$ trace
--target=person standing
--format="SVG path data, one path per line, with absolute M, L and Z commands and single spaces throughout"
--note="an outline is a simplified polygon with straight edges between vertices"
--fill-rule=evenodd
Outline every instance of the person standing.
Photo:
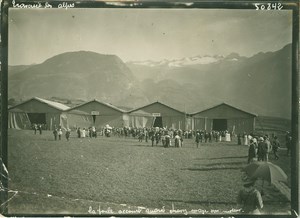
M 250 139 L 250 143 L 248 151 L 248 162 L 247 162 L 248 164 L 252 162 L 253 162 L 253 158 L 257 157 L 256 156 L 255 147 L 255 145 L 252 139 Z
M 58 137 L 60 141 L 61 139 L 62 133 L 62 129 L 60 127 L 58 130 Z
M 275 160 L 278 160 L 279 158 L 279 157 L 277 153 L 280 146 L 280 143 L 277 136 L 274 136 L 274 139 L 272 143 L 272 146 Z
M 150 135 L 152 136 L 149 138 L 151 138 L 152 146 L 153 148 L 154 144 L 155 137 L 154 133 Z
M 164 132 L 161 137 L 161 141 L 164 148 L 166 145 L 166 135 L 164 135 Z
M 202 143 L 204 138 L 204 133 L 201 129 L 200 134 L 200 143 Z
M 67 141 L 69 141 L 69 139 L 71 131 L 68 127 L 65 134 Z
M 88 130 L 88 134 L 91 139 L 93 135 L 92 128 L 93 127 L 89 127 Z
M 175 138 L 175 144 L 174 142 L 175 146 L 176 147 L 181 147 L 181 140 L 180 142 L 181 137 L 178 135 L 176 135 Z
M 265 148 L 264 141 L 263 137 L 260 137 L 258 141 L 260 142 L 258 142 L 257 153 L 258 161 L 264 161 L 265 155 Z
M 83 138 L 87 137 L 86 136 L 86 131 L 84 127 L 81 132 L 82 139 Z
M 97 138 L 97 131 L 95 126 L 93 126 L 92 129 L 92 136 L 95 138 Z
M 261 193 L 254 187 L 255 181 L 255 180 L 248 178 L 243 182 L 243 189 L 239 191 L 238 195 L 237 202 L 241 207 L 242 211 L 242 213 L 249 214 L 256 214 L 256 215 L 260 214 L 260 209 L 264 208 L 263 207 L 263 201 L 261 195 Z
M 271 144 L 267 135 L 265 136 L 264 137 L 265 154 L 265 159 L 264 157 L 265 161 L 267 161 L 268 163 L 269 159 L 269 153 L 271 152 L 272 148 Z
M 160 135 L 158 131 L 155 135 L 156 142 L 156 146 L 157 146 L 160 140 Z
M 36 136 L 37 128 L 38 130 L 37 124 L 33 124 L 34 133 Z
M 207 143 L 209 137 L 209 133 L 208 132 L 207 133 L 205 129 L 204 135 L 205 143 Z
M 238 134 L 238 145 L 241 145 L 241 134 Z
M 287 132 L 286 137 L 286 142 L 287 152 L 287 156 L 291 155 L 290 154 L 292 141 L 292 138 L 289 132 Z
M 79 126 L 77 129 L 77 134 L 78 138 L 81 138 L 81 130 Z
M 53 133 L 55 141 L 57 140 L 58 131 L 56 127 L 55 127 L 53 131 Z
M 245 132 L 243 136 L 244 138 L 244 144 L 242 145 L 248 145 L 248 136 Z
M 144 130 L 145 142 L 148 143 L 149 133 L 147 129 L 145 128 Z
M 184 137 L 180 136 L 180 145 L 178 146 L 183 147 L 183 138 Z
M 40 124 L 39 123 L 38 128 L 40 135 L 42 134 L 42 125 Z
M 170 137 L 167 133 L 164 137 L 164 147 L 166 148 L 170 147 Z
M 197 132 L 195 140 L 197 147 L 198 148 L 199 147 L 200 139 L 200 134 L 201 133 Z

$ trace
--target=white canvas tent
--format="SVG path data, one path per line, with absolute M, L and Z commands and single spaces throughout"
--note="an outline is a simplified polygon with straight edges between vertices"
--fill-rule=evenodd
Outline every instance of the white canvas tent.
M 31 129 L 33 124 L 43 124 L 47 130 L 52 130 L 56 126 L 60 126 L 65 128 L 66 120 L 66 116 L 62 112 L 70 108 L 63 104 L 56 102 L 36 97 L 30 99 L 8 109 L 8 127 L 18 129 Z
M 66 111 L 67 116 L 68 120 L 68 125 L 71 127 L 75 126 L 80 127 L 87 128 L 91 126 L 95 126 L 98 129 L 104 128 L 106 124 L 108 124 L 113 127 L 123 127 L 126 121 L 125 111 L 122 110 L 110 104 L 101 102 L 95 99 L 93 100 L 74 107 Z
M 128 122 L 127 126 L 129 127 L 142 128 L 146 128 L 144 127 L 150 128 L 153 126 L 153 122 L 155 118 L 155 117 L 152 116 L 152 114 L 142 110 L 136 110 L 138 111 L 133 111 L 129 113 L 128 114 Z

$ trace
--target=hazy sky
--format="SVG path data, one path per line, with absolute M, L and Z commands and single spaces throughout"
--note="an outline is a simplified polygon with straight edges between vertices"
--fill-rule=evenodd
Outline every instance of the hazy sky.
M 234 52 L 244 56 L 251 56 L 259 52 L 276 51 L 292 41 L 292 11 L 225 10 L 191 9 L 187 10 L 177 9 L 60 9 L 10 9 L 9 14 L 9 65 L 40 63 L 53 56 L 64 52 L 81 50 L 92 51 L 104 54 L 117 54 L 123 61 L 136 60 L 150 60 L 172 59 L 202 55 L 227 55 Z

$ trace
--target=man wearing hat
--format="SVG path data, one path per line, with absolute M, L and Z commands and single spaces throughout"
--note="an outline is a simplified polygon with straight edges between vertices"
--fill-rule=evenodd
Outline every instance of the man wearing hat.
M 255 180 L 252 179 L 247 177 L 243 182 L 243 184 L 244 188 L 241 190 L 239 192 L 237 201 L 240 206 L 241 204 L 241 208 L 243 213 L 252 214 L 260 214 L 260 209 L 263 208 L 263 201 L 261 195 L 261 194 L 255 187 L 254 189 Z
M 266 151 L 265 149 L 266 147 L 263 137 L 259 137 L 258 142 L 257 155 L 258 161 L 264 161 L 265 159 L 265 155 Z

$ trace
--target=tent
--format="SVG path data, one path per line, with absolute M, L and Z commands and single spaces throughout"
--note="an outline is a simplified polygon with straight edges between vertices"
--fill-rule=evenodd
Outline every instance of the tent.
M 30 99 L 8 109 L 8 127 L 18 129 L 31 129 L 33 124 L 42 124 L 46 130 L 52 130 L 55 126 L 65 128 L 66 118 L 63 114 L 63 110 L 64 111 L 70 108 L 63 104 L 56 102 L 36 97 Z
M 163 127 L 175 129 L 185 129 L 186 127 L 186 115 L 185 113 L 157 101 L 157 102 L 152 103 L 136 109 L 130 111 L 130 113 L 137 112 L 141 110 L 152 115 L 153 119 L 152 127 L 158 127 L 162 128 Z
M 147 112 L 142 110 L 135 110 L 137 111 L 133 111 L 129 113 L 128 114 L 128 122 L 126 126 L 130 127 L 141 128 L 148 127 L 146 128 L 151 128 L 153 124 L 155 117 L 151 116 L 153 115 Z
M 225 103 L 220 104 L 190 115 L 193 117 L 193 129 L 205 130 L 209 131 L 213 130 L 222 131 L 227 130 L 231 132 L 240 133 L 246 132 L 247 133 L 252 133 L 255 129 L 255 119 L 257 115 L 237 108 Z
M 72 127 L 76 126 L 79 127 L 87 128 L 91 126 L 95 126 L 98 129 L 105 127 L 106 123 L 113 127 L 124 127 L 124 115 L 125 111 L 118 108 L 110 104 L 99 101 L 95 99 L 94 100 L 87 102 L 69 109 L 69 110 L 65 111 L 67 115 L 68 123 L 69 126 Z
M 89 114 L 83 111 L 77 110 L 73 110 L 70 112 L 64 112 L 64 114 L 63 114 L 66 118 L 66 122 L 65 126 L 66 126 L 69 128 L 74 130 L 80 127 L 86 128 L 92 126 L 93 122 L 93 120 L 92 115 Z

